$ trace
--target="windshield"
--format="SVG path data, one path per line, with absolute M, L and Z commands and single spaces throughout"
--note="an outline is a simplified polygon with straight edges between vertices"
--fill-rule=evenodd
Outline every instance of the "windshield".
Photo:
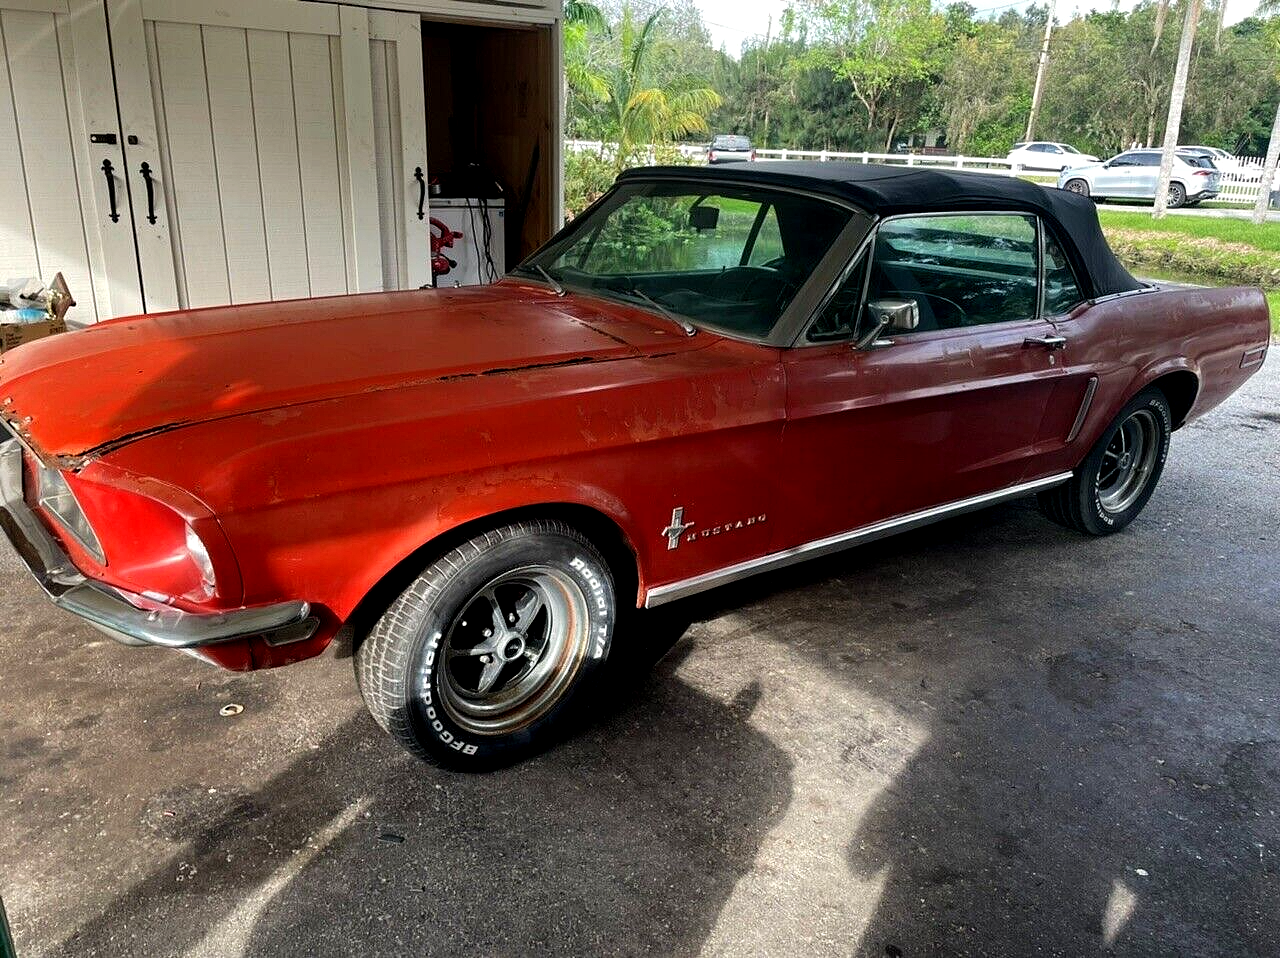
M 785 191 L 694 182 L 625 183 L 572 224 L 565 233 L 517 267 L 514 273 L 543 281 L 550 277 L 569 291 L 581 291 L 657 310 L 702 326 L 754 339 L 767 337 L 792 299 L 852 216 L 850 210 L 822 200 Z
M 1058 144 L 1064 151 L 1075 154 L 1079 154 L 1080 151 L 1068 144 Z

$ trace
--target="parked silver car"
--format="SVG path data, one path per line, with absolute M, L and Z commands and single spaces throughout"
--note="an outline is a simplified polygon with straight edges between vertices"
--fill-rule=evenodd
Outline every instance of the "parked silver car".
M 713 137 L 708 149 L 708 164 L 716 164 L 732 162 L 755 161 L 755 151 L 748 137 L 739 135 L 721 134 Z
M 1162 151 L 1149 149 L 1124 151 L 1104 162 L 1066 169 L 1059 174 L 1057 186 L 1069 191 L 1098 199 L 1122 199 L 1154 201 Z M 1217 196 L 1221 175 L 1208 157 L 1178 150 L 1175 155 L 1167 205 L 1171 208 L 1190 206 Z

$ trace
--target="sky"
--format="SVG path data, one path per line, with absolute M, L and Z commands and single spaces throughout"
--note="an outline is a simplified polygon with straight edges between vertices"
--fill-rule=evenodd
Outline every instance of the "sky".
M 753 36 L 765 34 L 771 18 L 775 27 L 787 4 L 786 0 L 694 0 L 717 47 L 723 45 L 732 56 L 738 56 L 743 42 Z M 1055 16 L 1059 22 L 1070 17 L 1073 11 L 1085 12 L 1097 9 L 1110 9 L 1112 5 L 1109 1 L 1095 2 L 1088 0 L 1058 0 Z M 1228 0 L 1226 23 L 1231 24 L 1251 14 L 1256 6 L 1256 0 Z M 1006 2 L 1002 0 L 968 0 L 981 12 L 991 11 L 997 13 L 1008 9 L 1026 7 L 1032 1 Z M 1135 5 L 1135 0 L 1120 0 L 1119 7 L 1126 10 Z

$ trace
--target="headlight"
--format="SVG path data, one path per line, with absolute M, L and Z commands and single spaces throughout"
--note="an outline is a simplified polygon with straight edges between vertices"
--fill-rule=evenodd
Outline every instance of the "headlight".
M 70 535 L 92 556 L 104 566 L 107 561 L 100 542 L 83 511 L 71 488 L 60 470 L 39 463 L 37 467 L 38 503 L 48 514 L 55 518 L 64 531 Z
M 80 472 L 68 472 L 31 462 L 37 487 L 36 502 L 49 522 L 61 534 L 74 562 L 91 576 L 159 602 L 204 605 L 215 602 L 233 605 L 242 597 L 237 564 L 219 524 L 206 507 L 188 493 L 158 480 L 136 476 L 98 461 Z

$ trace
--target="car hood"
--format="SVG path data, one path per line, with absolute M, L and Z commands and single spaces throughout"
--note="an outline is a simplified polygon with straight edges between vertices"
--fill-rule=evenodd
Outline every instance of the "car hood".
M 576 294 L 561 298 L 542 288 L 508 280 L 494 286 L 370 294 L 190 310 L 116 320 L 27 344 L 0 357 L 0 415 L 41 456 L 71 466 L 145 436 L 202 422 L 358 394 L 474 376 L 516 374 L 525 369 L 608 361 L 696 348 L 714 337 L 704 333 L 692 340 L 667 321 L 635 308 Z

